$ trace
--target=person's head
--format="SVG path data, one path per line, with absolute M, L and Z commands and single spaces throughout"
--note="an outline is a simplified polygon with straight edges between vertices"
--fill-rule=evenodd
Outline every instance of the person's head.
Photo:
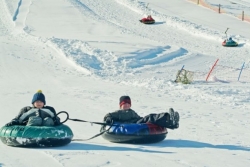
M 229 40 L 232 40 L 232 37 L 230 37 Z
M 130 109 L 131 105 L 131 100 L 129 96 L 121 96 L 119 101 L 120 109 L 125 110 L 126 110 Z
M 46 104 L 45 97 L 41 90 L 38 90 L 37 93 L 36 92 L 33 96 L 32 100 L 31 104 L 32 103 L 34 107 L 39 108 L 45 107 L 43 106 Z

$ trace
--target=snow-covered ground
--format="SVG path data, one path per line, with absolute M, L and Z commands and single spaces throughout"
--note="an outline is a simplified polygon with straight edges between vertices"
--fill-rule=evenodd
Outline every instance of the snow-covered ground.
M 91 121 L 101 122 L 105 114 L 118 109 L 118 101 L 120 96 L 126 94 L 132 98 L 132 108 L 142 116 L 152 113 L 166 112 L 171 106 L 181 114 L 180 128 L 176 130 L 170 130 L 166 139 L 160 143 L 139 145 L 125 144 L 115 144 L 98 137 L 88 141 L 73 141 L 69 145 L 55 148 L 32 149 L 9 147 L 0 142 L 0 167 L 16 166 L 20 167 L 35 166 L 70 166 L 74 167 L 83 166 L 109 166 L 136 167 L 140 166 L 209 167 L 225 166 L 230 167 L 246 167 L 250 165 L 250 135 L 248 131 L 250 127 L 250 77 L 250 43 L 249 22 L 242 21 L 234 16 L 239 11 L 250 12 L 250 0 L 206 0 L 208 4 L 215 5 L 219 4 L 226 6 L 227 14 L 220 14 L 189 1 L 183 0 L 147 0 L 143 1 L 131 0 L 0 0 L 0 94 L 1 114 L 0 121 L 3 125 L 15 117 L 21 108 L 31 103 L 32 96 L 38 89 L 42 89 L 46 97 L 47 105 L 53 106 L 57 111 L 67 111 L 71 118 L 76 118 Z M 73 130 L 75 139 L 86 139 L 98 133 L 101 126 L 69 121 L 65 123 Z M 194 72 L 194 81 L 188 85 L 174 83 L 177 71 L 184 65 L 185 69 Z M 222 47 L 221 43 L 226 37 L 225 31 L 228 27 L 227 35 L 239 43 L 239 47 L 231 48 Z M 151 13 L 156 22 L 152 25 L 144 25 L 138 21 L 147 13 Z M 207 74 L 217 59 L 220 59 L 207 82 Z M 239 79 L 239 75 L 243 63 L 245 64 Z

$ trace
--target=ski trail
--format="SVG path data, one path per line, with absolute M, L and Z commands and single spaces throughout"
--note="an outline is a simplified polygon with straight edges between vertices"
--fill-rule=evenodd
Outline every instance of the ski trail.
M 170 46 L 166 46 L 164 47 L 158 47 L 146 50 L 145 51 L 136 53 L 135 56 L 133 56 L 123 57 L 118 59 L 119 62 L 125 61 L 127 62 L 127 66 L 131 68 L 137 68 L 146 66 L 151 65 L 151 66 L 156 65 L 156 66 L 162 64 L 166 63 L 176 58 L 184 56 L 188 54 L 188 51 L 182 48 L 171 48 Z
M 19 9 L 22 3 L 22 0 L 20 0 L 18 4 L 18 6 L 15 12 L 13 17 L 13 21 L 16 21 L 17 17 L 17 16 L 19 13 Z
M 13 21 L 15 22 L 15 30 L 20 33 L 23 32 L 23 31 L 25 27 L 25 22 L 29 12 L 30 5 L 32 4 L 31 0 L 26 0 L 24 1 L 20 0 L 18 4 L 17 8 L 13 17 Z

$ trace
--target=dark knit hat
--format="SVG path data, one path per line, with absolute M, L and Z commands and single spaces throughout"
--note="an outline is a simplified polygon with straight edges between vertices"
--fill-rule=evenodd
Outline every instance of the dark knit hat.
M 120 107 L 124 104 L 127 103 L 131 105 L 131 100 L 129 96 L 121 96 L 120 99 L 119 103 Z
M 37 93 L 36 92 L 33 96 L 32 102 L 30 103 L 34 104 L 34 102 L 38 101 L 38 100 L 43 102 L 45 106 L 46 103 L 45 98 L 45 97 L 41 90 L 38 90 Z

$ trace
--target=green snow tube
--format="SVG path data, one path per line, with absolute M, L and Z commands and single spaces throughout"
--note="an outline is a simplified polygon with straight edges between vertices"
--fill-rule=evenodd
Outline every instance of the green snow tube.
M 67 126 L 62 124 L 61 125 L 55 126 L 19 126 L 21 125 L 15 126 L 8 126 L 10 127 L 5 126 L 0 129 L 0 138 L 3 143 L 9 146 L 20 147 L 51 147 L 62 146 L 70 143 L 73 137 L 73 133 L 71 129 Z
M 238 46 L 238 43 L 232 40 L 231 41 L 227 41 L 225 40 L 222 44 L 222 46 L 229 47 L 234 47 Z

